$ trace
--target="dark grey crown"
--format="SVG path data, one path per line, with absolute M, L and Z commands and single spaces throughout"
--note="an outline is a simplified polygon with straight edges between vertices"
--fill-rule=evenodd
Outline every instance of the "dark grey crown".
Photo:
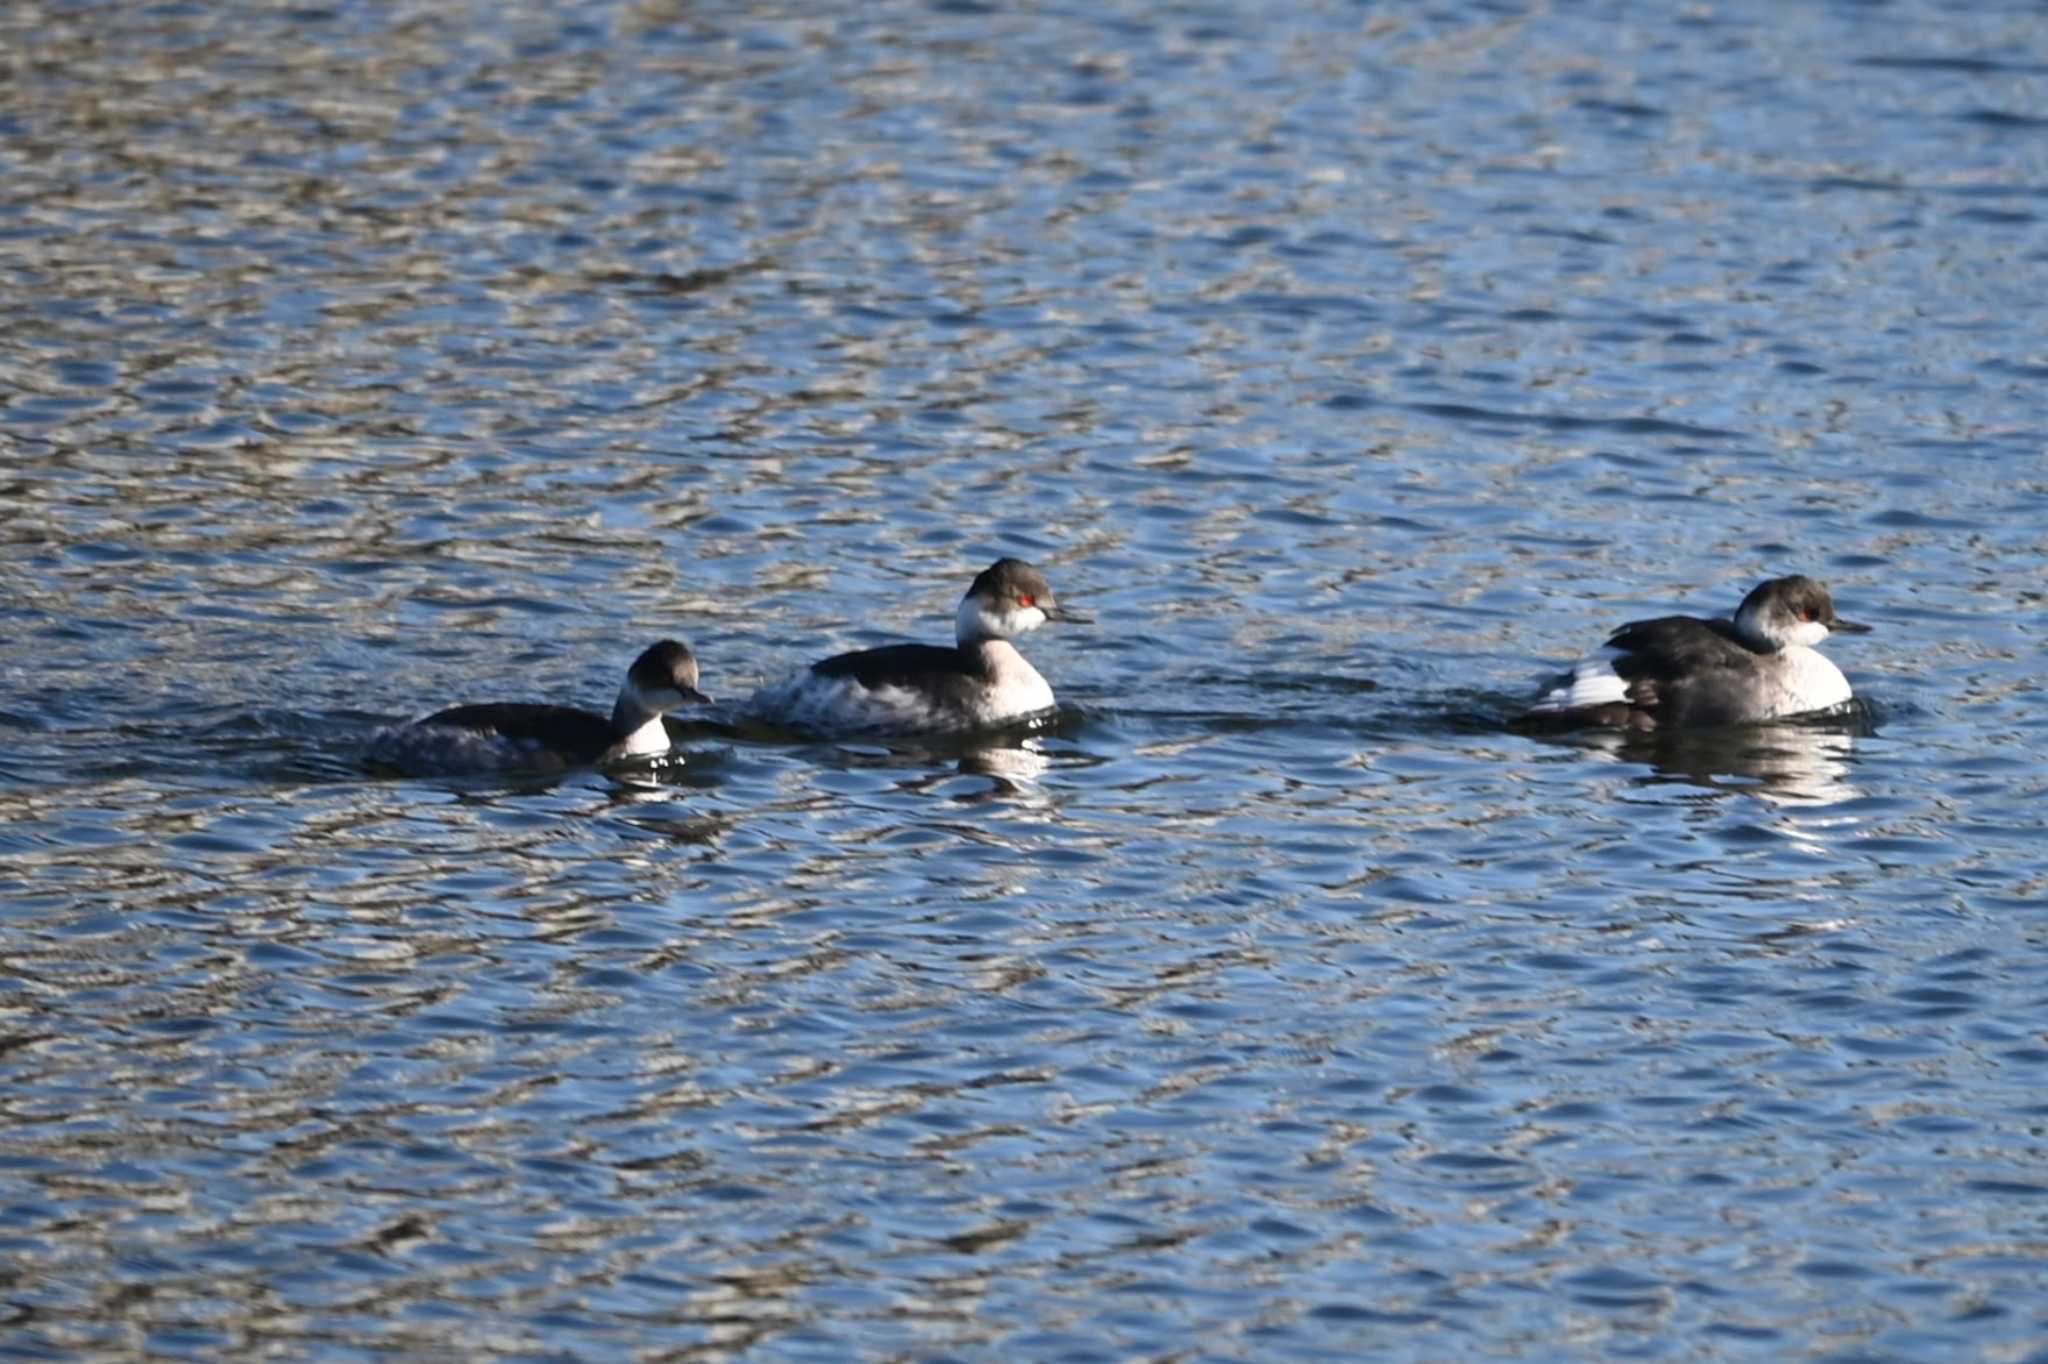
M 1814 621 L 1833 627 L 1838 623 L 1830 592 L 1818 581 L 1803 575 L 1792 575 L 1767 581 L 1754 588 L 1744 599 L 1739 612 L 1745 615 L 1767 613 L 1779 614 L 1794 621 Z
M 630 685 L 647 692 L 672 688 L 689 701 L 705 702 L 710 699 L 698 691 L 700 673 L 697 660 L 688 645 L 669 638 L 650 646 L 637 658 L 629 670 L 627 678 Z
M 1027 601 L 1048 609 L 1054 602 L 1054 592 L 1044 574 L 1032 564 L 1015 558 L 1005 557 L 998 560 L 978 575 L 970 586 L 969 595 L 985 596 L 998 601 Z

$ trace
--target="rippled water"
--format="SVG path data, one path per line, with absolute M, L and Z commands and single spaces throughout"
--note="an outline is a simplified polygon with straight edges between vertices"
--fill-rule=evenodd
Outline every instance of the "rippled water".
M 1148 1359 L 2048 1358 L 2048 929 L 2042 676 L 2048 32 L 2030 4 L 1274 6 L 371 5 L 17 5 L 0 13 L 0 1323 L 0 1357 Z M 681 633 L 726 698 L 829 650 L 945 633 L 967 577 L 1000 552 L 1035 559 L 1097 624 L 1032 637 L 1064 713 L 1030 744 L 974 750 L 767 744 L 710 716 L 679 728 L 689 765 L 652 783 L 375 781 L 356 761 L 372 726 L 456 699 L 605 701 L 642 643 Z M 1725 611 L 1760 576 L 1811 571 L 1878 633 L 1834 643 L 1870 722 L 1655 744 L 1523 739 L 1502 725 L 1535 675 L 1641 614 Z

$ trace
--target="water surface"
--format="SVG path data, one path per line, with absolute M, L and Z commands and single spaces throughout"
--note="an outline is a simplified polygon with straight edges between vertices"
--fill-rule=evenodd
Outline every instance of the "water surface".
M 366 5 L 31 5 L 0 16 L 0 1265 L 0 1357 L 943 1359 L 2030 1358 L 2047 1333 L 2044 989 L 2043 435 L 2047 53 L 2034 7 L 1732 3 L 1654 16 L 1623 5 L 981 6 Z M 1063 713 L 1029 742 L 945 747 L 767 743 L 710 717 L 678 727 L 688 765 L 645 783 L 378 781 L 356 761 L 371 727 L 455 700 L 524 697 L 603 705 L 642 644 L 684 635 L 726 698 L 831 650 L 945 633 L 965 582 L 998 553 L 1033 559 L 1097 624 L 1032 637 Z M 1874 632 L 1832 646 L 1870 708 L 1865 722 L 1641 744 L 1527 739 L 1503 724 L 1535 676 L 1632 617 L 1727 610 L 1760 577 L 1815 574 Z

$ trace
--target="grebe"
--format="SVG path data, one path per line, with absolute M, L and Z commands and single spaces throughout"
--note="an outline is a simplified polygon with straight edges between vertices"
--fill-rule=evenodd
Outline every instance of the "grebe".
M 685 704 L 707 704 L 711 699 L 698 690 L 699 668 L 691 649 L 677 640 L 664 640 L 645 649 L 629 669 L 609 718 L 591 711 L 539 703 L 507 702 L 464 705 L 444 710 L 406 724 L 382 728 L 372 736 L 365 756 L 368 762 L 412 775 L 441 775 L 560 772 L 569 768 L 648 759 L 665 754 L 672 745 L 661 718 L 664 712 Z
M 1810 577 L 1791 576 L 1763 582 L 1746 596 L 1732 621 L 1671 616 L 1625 624 L 1608 640 L 1604 650 L 1543 684 L 1544 690 L 1523 717 L 1523 725 L 1538 728 L 1602 727 L 1645 730 L 1742 724 L 1837 708 L 1854 699 L 1851 687 L 1837 666 L 1814 648 L 1832 633 L 1864 633 L 1870 628 L 1838 618 L 1828 589 Z
M 745 709 L 756 720 L 815 737 L 961 732 L 1001 725 L 1054 709 L 1054 691 L 1010 641 L 1048 621 L 1087 623 L 1090 618 L 1060 606 L 1044 574 L 1030 563 L 1002 557 L 976 577 L 957 608 L 955 646 L 897 644 L 839 655 L 819 662 L 754 694 Z

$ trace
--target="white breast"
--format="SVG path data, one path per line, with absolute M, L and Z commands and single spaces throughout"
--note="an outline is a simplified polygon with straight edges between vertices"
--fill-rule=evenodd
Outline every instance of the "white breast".
M 990 640 L 979 646 L 991 669 L 993 679 L 978 708 L 975 722 L 986 725 L 1001 723 L 1052 709 L 1056 703 L 1052 688 L 1040 673 L 1008 641 Z
M 1774 658 L 1776 665 L 1765 718 L 1774 718 L 1839 707 L 1853 699 L 1853 692 L 1845 676 L 1829 658 L 1813 649 L 1794 645 L 1782 649 Z
M 623 757 L 643 758 L 667 753 L 671 747 L 671 740 L 661 717 L 655 714 L 622 741 L 618 749 L 619 755 Z

